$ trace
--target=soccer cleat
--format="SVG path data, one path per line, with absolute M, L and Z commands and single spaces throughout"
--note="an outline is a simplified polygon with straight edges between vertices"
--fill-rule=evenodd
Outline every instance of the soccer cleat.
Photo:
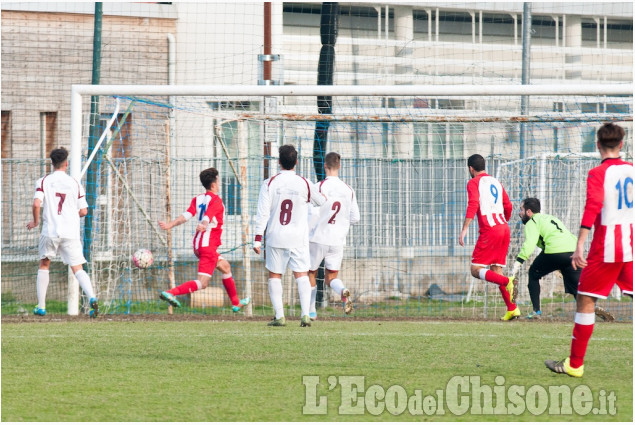
M 545 360 L 545 366 L 553 372 L 558 373 L 566 374 L 570 376 L 579 378 L 583 376 L 584 370 L 584 365 L 579 366 L 581 367 L 575 368 L 571 367 L 569 357 L 565 359 L 560 361 L 549 360 Z
M 306 315 L 302 317 L 301 320 L 300 326 L 303 327 L 310 327 L 311 325 L 311 320 L 309 316 L 307 315 Z
M 351 296 L 350 290 L 349 290 L 345 288 L 342 290 L 341 301 L 343 302 L 343 306 L 345 314 L 350 314 L 353 310 L 354 309 L 352 301 L 350 298 Z
M 309 315 L 311 321 L 313 321 L 317 320 L 317 313 L 315 312 L 310 312 Z
M 510 282 L 506 285 L 506 289 L 510 296 L 510 301 L 511 303 L 515 303 L 517 296 L 518 289 L 517 289 L 516 285 L 513 284 L 515 278 L 513 276 L 508 278 Z
M 177 300 L 175 296 L 170 293 L 166 291 L 162 291 L 159 298 L 166 301 L 174 307 L 181 307 L 181 303 Z
M 232 311 L 235 313 L 240 311 L 242 307 L 243 307 L 249 304 L 251 300 L 250 297 L 246 297 L 248 298 L 241 299 L 238 306 L 234 306 L 232 307 Z
M 286 321 L 285 317 L 280 317 L 282 318 L 276 319 L 275 316 L 271 322 L 269 322 L 267 326 L 275 326 L 277 327 L 282 326 L 286 326 Z
M 612 314 L 602 308 L 596 305 L 595 310 L 595 314 L 606 322 L 612 322 L 616 319 L 615 318 Z
M 541 319 L 541 311 L 536 311 L 534 312 L 530 312 L 532 313 L 528 314 L 527 319 L 533 320 L 537 320 Z
M 46 311 L 45 309 L 41 309 L 36 306 L 33 310 L 33 314 L 36 315 L 40 316 L 44 316 L 46 315 Z
M 89 313 L 89 315 L 91 318 L 95 318 L 97 317 L 99 313 L 99 309 L 98 302 L 96 298 L 91 298 L 89 302 L 91 309 Z
M 515 308 L 517 309 L 511 311 L 507 311 L 505 315 L 500 319 L 503 321 L 510 321 L 515 319 L 519 317 L 520 316 L 520 312 L 519 308 Z

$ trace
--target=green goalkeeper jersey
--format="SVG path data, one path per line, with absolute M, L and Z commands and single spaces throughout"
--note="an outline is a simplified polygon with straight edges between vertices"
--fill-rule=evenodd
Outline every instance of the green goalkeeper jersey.
M 521 263 L 527 260 L 537 246 L 547 254 L 574 252 L 576 248 L 577 239 L 564 225 L 558 218 L 547 214 L 535 213 L 525 225 L 524 230 L 525 236 L 525 240 L 517 259 Z

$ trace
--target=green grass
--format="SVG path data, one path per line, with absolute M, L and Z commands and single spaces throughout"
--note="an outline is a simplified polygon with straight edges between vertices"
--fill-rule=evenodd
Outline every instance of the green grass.
M 290 320 L 287 328 L 269 328 L 262 322 L 245 321 L 239 322 L 204 321 L 178 322 L 137 321 L 132 317 L 127 321 L 111 321 L 106 318 L 93 321 L 2 323 L 2 421 L 372 421 L 376 420 L 491 421 L 631 421 L 633 417 L 633 326 L 625 323 L 598 323 L 587 354 L 585 375 L 581 380 L 553 374 L 543 366 L 543 360 L 549 358 L 561 359 L 568 354 L 572 325 L 566 323 L 425 321 L 413 322 L 385 321 L 317 321 L 312 328 L 298 328 L 298 320 Z M 402 385 L 409 396 L 419 389 L 425 397 L 444 389 L 453 376 L 479 376 L 482 384 L 494 388 L 496 376 L 503 376 L 505 392 L 512 386 L 589 386 L 597 402 L 600 391 L 617 394 L 617 415 L 549 415 L 548 411 L 536 417 L 527 411 L 519 415 L 454 415 L 446 408 L 443 416 L 412 416 L 408 409 L 397 417 L 386 411 L 379 415 L 340 415 L 341 384 L 328 391 L 329 376 L 353 376 L 365 376 L 365 390 L 375 383 L 387 389 L 394 384 Z M 306 401 L 303 375 L 319 376 L 318 396 L 327 396 L 328 415 L 303 415 L 302 408 Z

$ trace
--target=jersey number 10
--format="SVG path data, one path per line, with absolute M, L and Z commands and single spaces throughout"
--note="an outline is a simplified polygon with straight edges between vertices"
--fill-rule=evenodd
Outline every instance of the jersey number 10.
M 633 208 L 632 190 L 631 188 L 631 199 L 628 198 L 628 192 L 627 190 L 629 183 L 632 189 L 633 186 L 633 180 L 631 177 L 627 177 L 623 182 L 620 180 L 615 187 L 616 187 L 619 195 L 618 202 L 618 210 L 621 210 L 624 203 L 627 209 Z

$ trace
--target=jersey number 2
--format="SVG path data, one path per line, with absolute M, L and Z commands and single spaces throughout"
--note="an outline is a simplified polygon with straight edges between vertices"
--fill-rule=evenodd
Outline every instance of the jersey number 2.
M 60 198 L 60 200 L 58 206 L 58 215 L 60 215 L 62 214 L 62 210 L 63 204 L 65 200 L 66 194 L 62 193 L 56 193 L 55 196 Z
M 287 199 L 282 201 L 281 206 L 280 216 L 279 218 L 281 225 L 286 225 L 290 223 L 292 215 L 293 202 L 291 200 Z
M 335 224 L 335 218 L 336 216 L 339 212 L 341 208 L 341 203 L 338 201 L 337 201 L 333 203 L 332 210 L 336 211 L 335 212 L 331 217 L 329 221 L 328 220 L 328 224 Z

